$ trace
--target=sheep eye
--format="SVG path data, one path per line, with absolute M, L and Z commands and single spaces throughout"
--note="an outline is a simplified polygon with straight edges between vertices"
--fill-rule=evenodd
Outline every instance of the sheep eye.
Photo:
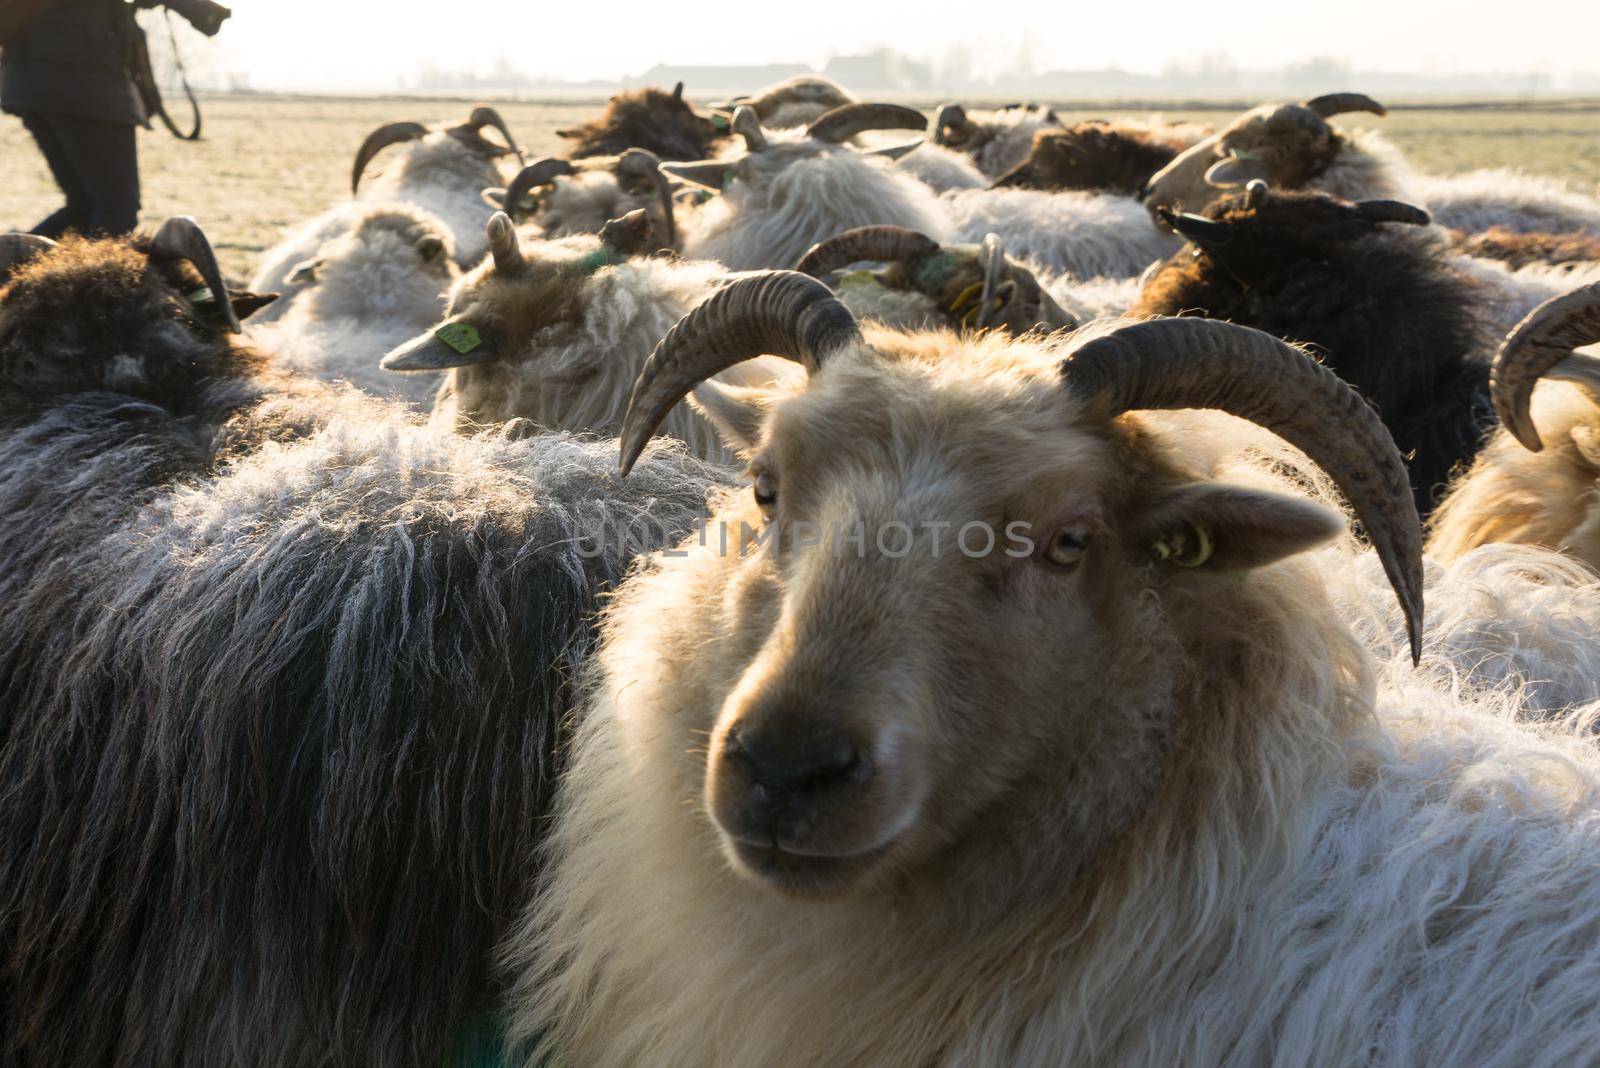
M 775 483 L 769 474 L 763 472 L 756 475 L 753 487 L 754 497 L 759 507 L 765 511 L 769 511 L 775 506 L 777 498 L 777 491 Z
M 1072 567 L 1080 562 L 1087 550 L 1087 537 L 1082 531 L 1071 529 L 1059 530 L 1051 539 L 1044 550 L 1044 557 L 1047 562 L 1062 567 Z

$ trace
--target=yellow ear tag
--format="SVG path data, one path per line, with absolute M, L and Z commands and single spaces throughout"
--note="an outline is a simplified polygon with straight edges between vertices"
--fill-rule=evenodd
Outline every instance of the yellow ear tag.
M 854 288 L 882 288 L 882 284 L 876 276 L 869 270 L 863 269 L 841 275 L 838 281 L 838 288 L 843 289 L 847 287 Z
M 1214 553 L 1214 542 L 1208 530 L 1201 526 L 1190 524 L 1186 528 L 1170 532 L 1152 544 L 1151 552 L 1156 561 L 1166 562 L 1182 568 L 1196 568 L 1207 562 Z M 1190 531 L 1195 536 L 1191 545 Z
M 975 313 L 977 309 L 972 306 L 980 300 L 984 284 L 980 281 L 973 283 L 961 291 L 949 306 L 949 313 L 962 319 Z
M 434 336 L 459 354 L 466 355 L 482 345 L 482 340 L 475 327 L 465 321 L 446 322 L 434 330 Z

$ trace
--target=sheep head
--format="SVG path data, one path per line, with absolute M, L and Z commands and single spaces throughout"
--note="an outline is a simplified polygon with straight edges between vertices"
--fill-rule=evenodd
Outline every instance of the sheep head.
M 437 135 L 439 139 L 448 138 L 475 158 L 491 160 L 504 155 L 517 155 L 519 162 L 524 158 L 507 125 L 496 109 L 487 105 L 477 105 L 465 121 L 451 125 L 434 128 L 410 121 L 388 123 L 370 133 L 359 148 L 354 161 L 351 178 L 351 195 L 358 193 L 362 176 L 374 158 L 384 149 L 395 145 L 418 141 Z M 489 140 L 481 133 L 487 126 L 499 131 L 506 142 L 502 145 Z
M 1005 128 L 1027 122 L 1039 122 L 1057 126 L 1060 121 L 1052 109 L 1032 103 L 1014 103 L 978 113 L 976 119 L 960 103 L 945 103 L 938 108 L 934 124 L 934 140 L 936 144 L 974 156 Z
M 227 289 L 209 241 L 191 218 L 181 216 L 168 219 L 151 238 L 88 240 L 73 237 L 61 243 L 12 235 L 0 243 L 0 398 L 0 408 L 9 417 L 64 394 L 100 390 L 122 392 L 179 408 L 193 402 L 200 380 L 217 375 L 246 373 L 258 364 L 257 358 L 233 346 L 228 335 L 239 331 L 239 321 L 277 297 Z
M 545 157 L 525 166 L 507 187 L 483 189 L 483 200 L 517 220 L 537 217 L 555 204 L 563 190 L 573 189 L 574 179 L 589 194 L 584 203 L 598 199 L 605 202 L 604 219 L 616 218 L 642 206 L 651 216 L 663 248 L 673 249 L 678 241 L 671 184 L 660 168 L 661 160 L 647 149 L 631 148 L 615 157 L 591 157 L 574 162 Z M 593 232 L 599 228 L 586 211 L 571 213 L 594 225 L 594 230 L 572 226 L 574 220 L 559 212 L 562 218 L 540 220 L 541 225 L 550 236 L 566 236 L 575 232 Z M 589 176 L 606 174 L 615 184 L 615 189 L 602 189 Z
M 1425 227 L 1431 220 L 1423 209 L 1396 201 L 1374 200 L 1351 203 L 1320 193 L 1273 193 L 1258 179 L 1242 193 L 1222 196 L 1203 215 L 1156 209 L 1163 224 L 1191 242 L 1160 267 L 1145 284 L 1134 315 L 1178 314 L 1186 309 L 1271 330 L 1261 316 L 1281 299 L 1294 306 L 1305 303 L 1292 295 L 1308 291 L 1313 278 L 1321 290 L 1347 292 L 1351 284 L 1364 285 L 1366 275 L 1387 276 L 1395 271 L 1374 272 L 1370 257 L 1390 248 L 1398 255 L 1410 255 L 1390 226 Z M 1415 273 L 1415 264 L 1402 273 Z
M 651 251 L 653 228 L 644 210 L 637 210 L 607 225 L 600 235 L 524 242 L 508 215 L 497 212 L 486 225 L 491 255 L 452 288 L 445 319 L 434 329 L 394 349 L 382 359 L 381 366 L 393 371 L 437 371 L 494 364 L 513 359 L 537 348 L 536 340 L 542 333 L 580 319 L 587 300 L 588 283 L 595 273 Z
M 1344 137 L 1325 120 L 1333 115 L 1358 111 L 1387 114 L 1382 105 L 1362 94 L 1335 92 L 1297 104 L 1264 105 L 1242 115 L 1220 132 L 1190 147 L 1153 176 L 1145 188 L 1145 201 L 1153 214 L 1160 208 L 1201 213 L 1226 190 L 1260 178 L 1275 188 L 1295 189 L 1306 185 L 1332 164 L 1344 146 Z
M 868 892 L 964 843 L 1021 830 L 1042 813 L 1007 811 L 1039 795 L 1027 783 L 1076 783 L 1070 813 L 1051 816 L 1049 825 L 1080 824 L 1082 839 L 1051 845 L 1088 858 L 1151 798 L 1174 714 L 1200 676 L 1236 672 L 1215 662 L 1248 655 L 1199 646 L 1238 641 L 1227 615 L 1207 616 L 1244 575 L 1322 542 L 1341 529 L 1334 513 L 1299 499 L 1214 481 L 1131 411 L 1218 407 L 1263 425 L 1303 449 L 1346 493 L 1371 534 L 1418 637 L 1421 617 L 1421 536 L 1401 460 L 1381 422 L 1354 392 L 1301 351 L 1259 332 L 1212 321 L 1172 320 L 1132 324 L 1085 342 L 1026 340 L 862 328 L 821 282 L 789 271 L 744 277 L 693 310 L 662 341 L 637 380 L 620 442 L 626 471 L 666 412 L 689 391 L 748 460 L 751 486 L 713 517 L 733 547 L 689 554 L 690 602 L 721 617 L 701 623 L 688 663 L 673 662 L 671 721 L 656 724 L 685 791 L 699 798 L 734 872 L 786 895 L 829 897 Z M 787 357 L 808 371 L 804 390 L 789 393 L 708 386 L 705 379 L 759 353 Z
M 1530 312 L 1507 337 L 1496 354 L 1491 381 L 1492 401 L 1504 427 L 1529 451 L 1539 452 L 1545 447 L 1531 417 L 1533 389 L 1544 376 L 1574 382 L 1600 404 L 1600 358 L 1573 352 L 1577 348 L 1600 342 L 1600 282 L 1549 300 Z M 1573 429 L 1578 452 L 1600 469 L 1600 437 L 1594 424 L 1585 424 Z
M 1000 237 L 990 233 L 980 245 L 942 245 L 921 234 L 903 227 L 872 226 L 853 229 L 812 247 L 795 268 L 801 272 L 835 284 L 852 285 L 864 273 L 861 283 L 924 293 L 953 328 L 1002 329 L 1014 334 L 1076 327 L 1077 323 L 1044 291 L 1031 271 L 1006 257 Z M 859 263 L 883 264 L 881 269 L 842 275 L 844 269 Z
M 805 125 L 832 109 L 857 102 L 855 97 L 829 78 L 813 75 L 802 75 L 768 87 L 751 96 L 740 96 L 713 106 L 726 124 L 739 106 L 748 104 L 762 123 L 775 128 L 786 128 Z
M 904 129 L 925 129 L 928 120 L 912 109 L 897 105 L 856 103 L 834 108 L 815 120 L 798 135 L 769 135 L 752 106 L 742 105 L 735 111 L 730 128 L 744 140 L 747 151 L 742 156 L 699 161 L 662 163 L 661 168 L 668 176 L 722 192 L 732 192 L 741 185 L 762 189 L 770 186 L 783 171 L 804 161 L 843 151 L 857 151 L 846 144 L 851 138 L 871 130 Z M 920 141 L 861 151 L 861 155 L 896 160 L 919 146 Z
M 1188 144 L 1176 144 L 1158 138 L 1149 131 L 1091 119 L 1064 130 L 1039 130 L 1034 137 L 1029 157 L 995 180 L 994 186 L 1056 191 L 1108 191 L 1130 196 L 1140 192 L 1151 176 L 1171 162 Z
M 707 156 L 725 135 L 723 128 L 711 118 L 697 113 L 683 94 L 683 83 L 679 81 L 671 92 L 653 87 L 627 91 L 613 96 L 600 116 L 578 126 L 557 131 L 558 136 L 574 142 L 568 157 L 575 160 L 596 156 L 617 156 L 631 148 L 641 148 L 668 159 L 689 159 Z
M 309 286 L 335 283 L 341 276 L 357 281 L 375 269 L 379 271 L 396 264 L 408 271 L 416 269 L 437 281 L 440 293 L 458 276 L 451 235 L 434 221 L 401 205 L 365 214 L 355 229 L 332 239 L 319 248 L 317 254 L 293 266 L 285 280 L 292 286 Z

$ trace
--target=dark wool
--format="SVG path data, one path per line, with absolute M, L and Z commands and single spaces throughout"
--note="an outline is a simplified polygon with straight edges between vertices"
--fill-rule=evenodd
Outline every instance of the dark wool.
M 1419 510 L 1425 518 L 1454 469 L 1475 457 L 1494 418 L 1488 402 L 1488 356 L 1493 346 L 1472 282 L 1448 266 L 1446 249 L 1424 230 L 1396 224 L 1377 225 L 1360 217 L 1352 206 L 1322 194 L 1274 193 L 1259 208 L 1245 208 L 1242 196 L 1219 201 L 1207 215 L 1227 225 L 1227 235 L 1179 251 L 1150 279 L 1131 315 L 1187 315 L 1224 319 L 1312 346 L 1323 360 L 1379 410 L 1407 461 Z
M 1124 128 L 1101 120 L 1088 120 L 1066 130 L 1043 130 L 1035 135 L 1030 157 L 999 178 L 994 185 L 1050 191 L 1106 191 L 1131 196 L 1142 190 L 1149 178 L 1171 161 L 1181 148 L 1161 141 L 1145 130 Z
M 1536 263 L 1565 264 L 1600 261 L 1600 237 L 1582 233 L 1549 233 L 1545 232 L 1519 233 L 1497 226 L 1478 234 L 1468 234 L 1451 230 L 1451 236 L 1459 251 L 1476 257 L 1504 261 L 1512 270 Z
M 646 88 L 621 93 L 611 98 L 600 116 L 578 126 L 558 132 L 560 136 L 575 142 L 568 158 L 620 155 L 630 148 L 645 148 L 665 160 L 699 160 L 713 157 L 725 132 L 709 119 L 697 114 L 685 99 L 655 88 Z
M 631 555 L 676 540 L 694 525 L 721 476 L 670 446 L 657 447 L 629 480 L 616 477 L 616 445 L 559 435 L 454 437 L 355 393 L 274 379 L 197 317 L 156 268 L 133 270 L 128 245 L 103 244 L 24 271 L 0 295 L 0 551 L 0 1056 L 5 1065 L 433 1065 L 463 1024 L 494 1005 L 492 948 L 527 896 L 573 689 L 591 647 L 598 598 L 621 578 Z M 26 354 L 18 337 L 52 334 L 14 314 L 26 306 L 72 342 Z M 119 338 L 97 325 L 116 321 L 136 330 Z

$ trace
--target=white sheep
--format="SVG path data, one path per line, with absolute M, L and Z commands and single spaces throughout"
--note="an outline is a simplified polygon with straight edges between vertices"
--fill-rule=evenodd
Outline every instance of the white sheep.
M 1181 248 L 1182 240 L 1166 231 L 1151 227 L 1145 209 L 1132 197 L 1106 193 L 1050 192 L 1027 189 L 996 188 L 953 192 L 942 198 L 956 239 L 975 242 L 991 231 L 1000 235 L 1010 253 L 1027 259 L 1056 274 L 1069 274 L 1078 279 L 1132 277 Z
M 646 211 L 662 249 L 677 249 L 678 241 L 673 192 L 657 156 L 648 150 L 633 148 L 617 156 L 597 156 L 571 161 L 544 157 L 524 167 L 506 188 L 484 189 L 483 196 L 492 207 L 505 211 L 517 222 L 528 221 L 538 227 L 546 238 L 599 233 L 606 223 L 640 209 Z
M 767 133 L 750 107 L 740 107 L 732 128 L 743 137 L 747 151 L 742 156 L 687 163 L 666 162 L 661 168 L 670 176 L 721 191 L 682 221 L 684 254 L 690 258 L 716 260 L 733 269 L 791 266 L 812 244 L 854 227 L 876 224 L 901 225 L 942 241 L 950 236 L 944 208 L 930 188 L 889 165 L 913 146 L 857 150 L 844 142 L 870 129 L 922 129 L 927 119 L 911 109 L 888 104 L 852 104 L 833 109 L 801 131 Z
M 655 247 L 646 213 L 640 210 L 605 227 L 601 234 L 545 240 L 529 229 L 522 236 L 504 213 L 493 216 L 487 229 L 491 255 L 452 288 L 444 321 L 397 345 L 382 363 L 395 379 L 445 371 L 433 411 L 434 422 L 465 432 L 520 419 L 548 429 L 614 435 L 619 431 L 632 383 L 652 350 L 675 322 L 726 282 L 727 270 L 717 263 L 647 255 Z M 664 432 L 687 443 L 696 456 L 723 463 L 734 460 L 699 414 L 683 403 L 666 420 Z M 770 382 L 777 368 L 765 360 L 730 373 L 732 384 Z
M 474 265 L 484 255 L 483 228 L 495 208 L 483 201 L 481 190 L 506 184 L 496 160 L 508 154 L 523 158 L 504 120 L 493 107 L 478 105 L 464 122 L 434 129 L 415 122 L 392 122 L 371 132 L 359 149 L 352 169 L 351 192 L 360 201 L 398 201 L 429 211 L 445 222 L 453 237 L 456 262 L 464 268 Z M 376 156 L 390 146 L 401 146 L 380 175 L 362 185 L 363 175 Z M 480 132 L 491 126 L 504 136 L 505 146 L 488 140 Z
M 934 124 L 934 140 L 937 145 L 964 153 L 972 158 L 978 169 L 992 181 L 999 178 L 1029 157 L 1035 136 L 1039 131 L 1059 128 L 1063 125 L 1052 109 L 1036 104 L 1016 105 L 970 113 L 960 104 L 949 103 L 939 107 Z
M 350 229 L 325 240 L 312 256 L 293 267 L 281 283 L 285 296 L 251 321 L 246 334 L 281 366 L 327 380 L 345 380 L 372 394 L 398 396 L 423 406 L 438 388 L 438 375 L 396 376 L 382 370 L 378 363 L 387 352 L 437 321 L 443 313 L 446 293 L 459 273 L 451 258 L 451 235 L 436 218 L 401 204 L 376 204 L 360 207 L 351 204 Z

